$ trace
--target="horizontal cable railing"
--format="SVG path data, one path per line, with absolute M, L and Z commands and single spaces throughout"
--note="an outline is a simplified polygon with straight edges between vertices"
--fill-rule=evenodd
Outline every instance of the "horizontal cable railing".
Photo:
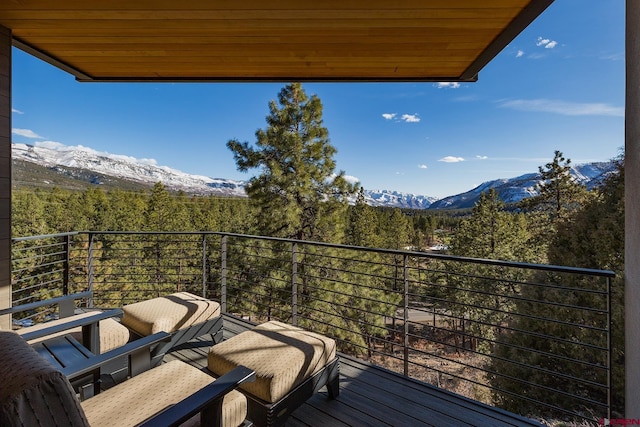
M 13 295 L 15 304 L 80 290 L 92 290 L 95 307 L 114 307 L 174 292 L 187 291 L 221 301 L 223 312 L 257 322 L 280 320 L 336 338 L 340 351 L 471 398 L 527 415 L 589 420 L 610 417 L 612 385 L 611 279 L 615 276 L 609 271 L 466 258 L 430 253 L 379 249 L 214 232 L 179 233 L 87 232 L 13 240 Z

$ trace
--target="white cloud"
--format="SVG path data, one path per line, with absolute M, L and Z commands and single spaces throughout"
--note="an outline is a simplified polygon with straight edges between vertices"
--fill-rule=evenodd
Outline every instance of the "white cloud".
M 344 175 L 344 177 L 343 177 L 348 183 L 353 184 L 359 183 L 360 181 L 357 177 L 348 175 Z
M 461 87 L 461 84 L 458 82 L 440 82 L 436 84 L 436 87 L 440 89 L 445 88 L 447 88 L 456 89 Z
M 476 158 L 480 160 L 484 160 L 488 159 L 488 156 L 481 155 L 477 155 Z
M 452 163 L 463 162 L 464 160 L 464 158 L 460 157 L 451 156 L 447 156 L 438 160 L 439 162 Z
M 384 113 L 383 112 L 382 117 L 387 120 L 391 120 L 395 118 L 397 114 L 395 113 Z
M 541 47 L 543 47 L 547 49 L 552 49 L 557 46 L 558 42 L 557 41 L 546 38 L 538 37 L 537 41 L 536 42 L 536 46 Z
M 357 177 L 349 175 L 344 175 L 343 178 L 346 181 L 351 184 L 361 183 L 360 182 L 360 181 Z M 335 179 L 338 175 L 334 173 L 330 175 L 330 177 L 326 180 L 329 181 Z
M 53 141 L 40 141 L 35 143 L 35 146 L 45 148 L 52 150 L 54 150 L 61 151 L 69 148 L 69 147 L 61 143 Z
M 538 37 L 536 44 L 536 46 L 543 46 L 550 42 L 550 40 L 548 39 L 543 39 L 542 37 Z
M 415 114 L 404 114 L 401 116 L 401 120 L 408 123 L 415 123 L 420 122 L 421 119 L 419 118 L 417 113 Z
M 530 100 L 516 100 L 504 101 L 500 103 L 500 107 L 523 111 L 540 112 L 547 112 L 570 116 L 605 116 L 624 117 L 624 107 L 617 107 L 602 103 L 578 103 L 559 100 L 541 99 L 532 99 Z
M 521 50 L 518 50 L 516 54 L 516 58 L 519 58 L 523 56 L 525 52 Z
M 42 139 L 43 137 L 37 134 L 31 130 L 27 129 L 16 128 L 12 128 L 12 133 L 16 135 L 22 136 L 27 138 L 38 139 Z
M 12 113 L 20 114 L 24 114 L 23 112 L 14 108 L 11 109 Z
M 423 164 L 418 165 L 418 168 L 421 169 L 426 169 L 428 168 L 427 165 Z
M 95 153 L 101 155 L 107 156 L 114 159 L 119 160 L 139 163 L 152 166 L 157 166 L 158 164 L 156 159 L 150 158 L 146 158 L 138 159 L 130 156 L 122 155 L 112 154 L 105 152 L 94 152 Z M 89 150 L 92 151 L 94 150 Z

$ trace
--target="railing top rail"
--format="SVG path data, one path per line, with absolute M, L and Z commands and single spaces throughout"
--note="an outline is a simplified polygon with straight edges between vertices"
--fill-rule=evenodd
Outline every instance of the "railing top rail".
M 60 233 L 41 235 L 32 236 L 14 237 L 12 238 L 12 242 L 27 241 L 45 239 L 50 238 L 70 236 L 82 234 L 85 232 L 63 232 L 65 233 Z
M 615 272 L 609 270 L 605 270 L 545 264 L 535 264 L 520 262 L 464 257 L 451 255 L 427 253 L 424 252 L 355 246 L 313 241 L 308 241 L 285 238 L 249 235 L 245 234 L 210 231 L 165 231 L 161 232 L 151 231 L 82 231 L 70 234 L 98 234 L 157 235 L 161 234 L 168 235 L 216 235 L 252 239 L 313 245 L 332 248 L 391 254 L 414 256 L 452 261 L 479 264 L 545 271 L 562 273 L 581 274 L 611 278 L 615 277 Z

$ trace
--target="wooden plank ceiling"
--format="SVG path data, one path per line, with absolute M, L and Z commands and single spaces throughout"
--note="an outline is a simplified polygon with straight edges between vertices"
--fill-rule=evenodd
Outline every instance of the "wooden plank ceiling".
M 12 30 L 14 45 L 74 74 L 79 81 L 169 81 L 192 80 L 217 81 L 473 81 L 484 66 L 554 0 L 244 0 L 1 0 L 0 5 L 0 25 Z

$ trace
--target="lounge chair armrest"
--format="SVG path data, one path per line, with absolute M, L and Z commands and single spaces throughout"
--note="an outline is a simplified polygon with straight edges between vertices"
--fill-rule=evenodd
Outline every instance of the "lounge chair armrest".
M 63 323 L 47 328 L 40 329 L 32 332 L 28 332 L 20 335 L 27 341 L 28 341 L 78 327 L 82 327 L 90 325 L 111 317 L 122 317 L 122 309 L 112 309 L 100 312 L 98 312 L 92 316 L 86 316 L 75 320 L 73 316 L 65 318 L 69 320 Z
M 171 336 L 168 332 L 160 332 L 141 338 L 117 348 L 101 354 L 94 356 L 79 363 L 74 364 L 68 368 L 62 369 L 62 373 L 71 381 L 76 378 L 83 376 L 108 363 L 124 356 L 131 356 L 141 352 L 146 352 L 148 360 L 149 358 L 149 350 L 151 346 L 160 342 L 169 340 Z
M 65 295 L 58 297 L 43 300 L 16 306 L 0 310 L 0 316 L 28 311 L 43 307 L 62 304 L 84 298 L 90 298 L 93 294 L 92 290 L 77 293 Z
M 184 422 L 196 414 L 204 410 L 208 411 L 206 415 L 201 421 L 201 425 L 221 425 L 222 415 L 222 404 L 224 396 L 244 382 L 253 382 L 255 379 L 255 371 L 243 366 L 239 366 L 234 369 L 192 395 L 142 423 L 140 426 L 149 427 L 160 425 L 165 426 L 176 426 Z

